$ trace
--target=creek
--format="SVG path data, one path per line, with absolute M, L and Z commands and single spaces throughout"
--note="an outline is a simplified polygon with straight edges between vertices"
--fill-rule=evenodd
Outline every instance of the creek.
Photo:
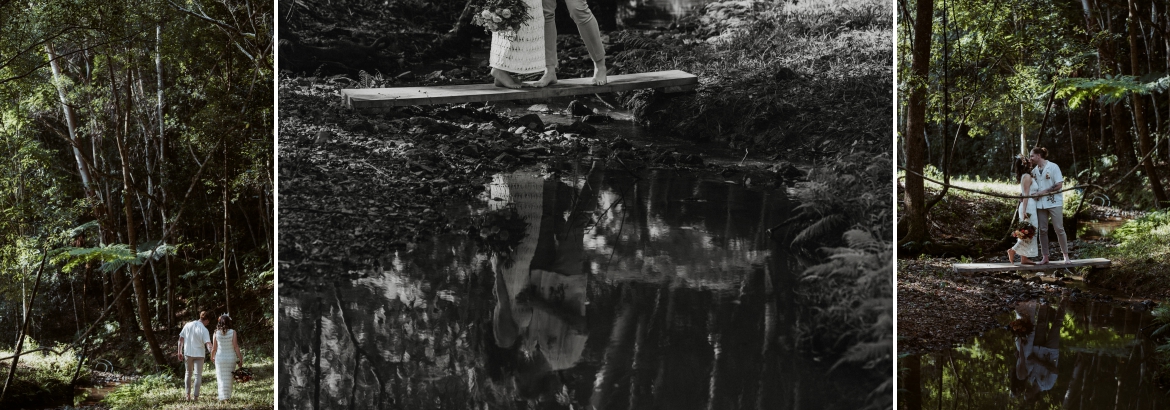
M 954 409 L 1170 409 L 1170 397 L 1165 386 L 1159 386 L 1153 381 L 1155 345 L 1148 337 L 1153 328 L 1153 317 L 1142 304 L 1077 300 L 1074 296 L 1023 303 L 1013 311 L 998 318 L 1005 327 L 994 329 L 964 345 L 941 352 L 899 358 L 899 409 L 939 408 Z M 1015 333 L 1007 328 L 1013 323 L 1019 325 Z
M 812 261 L 770 240 L 767 229 L 785 220 L 796 204 L 785 189 L 750 187 L 741 179 L 708 172 L 667 169 L 628 170 L 621 162 L 552 161 L 537 168 L 495 175 L 478 201 L 451 206 L 448 218 L 482 221 L 477 235 L 446 235 L 371 257 L 375 267 L 341 272 L 327 264 L 315 265 L 316 276 L 340 278 L 313 289 L 280 291 L 279 385 L 282 407 L 294 409 L 332 408 L 565 408 L 626 409 L 787 408 L 854 409 L 864 407 L 868 395 L 881 381 L 862 371 L 839 369 L 829 373 L 832 360 L 798 352 L 800 309 L 796 302 L 800 274 Z

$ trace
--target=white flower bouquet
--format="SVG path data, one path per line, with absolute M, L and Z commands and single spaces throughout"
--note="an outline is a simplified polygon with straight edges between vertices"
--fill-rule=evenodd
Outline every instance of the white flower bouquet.
M 528 9 L 522 0 L 487 0 L 473 17 L 472 23 L 483 27 L 489 32 L 494 32 L 506 36 L 512 36 L 516 34 L 523 23 L 531 17 Z

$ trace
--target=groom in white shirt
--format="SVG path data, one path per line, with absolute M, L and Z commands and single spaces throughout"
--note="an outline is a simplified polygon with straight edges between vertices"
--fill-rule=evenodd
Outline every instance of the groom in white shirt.
M 198 320 L 188 322 L 183 328 L 179 336 L 178 355 L 185 365 L 184 387 L 186 392 L 186 400 L 198 399 L 201 383 L 201 378 L 204 365 L 206 349 L 210 349 L 211 340 L 210 335 L 206 327 L 210 324 L 211 317 L 209 312 L 201 311 Z M 194 396 L 191 395 L 194 389 Z
M 1038 264 L 1049 264 L 1050 244 L 1048 236 L 1049 218 L 1056 233 L 1065 263 L 1069 262 L 1066 232 L 1063 225 L 1063 195 L 1061 191 L 1063 187 L 1063 176 L 1059 167 L 1050 161 L 1046 160 L 1047 150 L 1042 147 L 1034 147 L 1031 152 L 1030 161 L 1035 167 L 1032 171 L 1032 177 L 1038 187 L 1036 203 L 1038 225 L 1036 234 L 1040 239 L 1042 260 Z

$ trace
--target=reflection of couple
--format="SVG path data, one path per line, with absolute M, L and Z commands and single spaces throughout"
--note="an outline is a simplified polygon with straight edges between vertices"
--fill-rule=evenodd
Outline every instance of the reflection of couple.
M 547 181 L 537 176 L 515 174 L 497 178 L 492 189 L 492 196 L 509 197 L 529 224 L 525 237 L 511 258 L 492 256 L 497 303 L 493 313 L 493 330 L 497 346 L 506 349 L 518 348 L 524 360 L 517 367 L 516 378 L 522 392 L 539 393 L 551 384 L 556 385 L 554 371 L 571 368 L 580 358 L 588 336 L 585 325 L 586 301 L 586 275 L 583 268 L 584 256 L 583 242 L 586 211 L 592 202 L 587 193 L 581 193 L 574 202 L 573 187 L 554 181 Z
M 1026 397 L 1035 398 L 1038 393 L 1052 389 L 1057 380 L 1061 325 L 1063 318 L 1063 309 L 1054 309 L 1050 306 L 1042 306 L 1035 301 L 1020 302 L 1015 309 L 1016 319 L 1009 325 L 1014 334 L 1017 358 L 1013 373 L 1013 385 L 1023 384 Z
M 491 73 L 497 86 L 510 88 L 533 87 L 543 87 L 557 82 L 556 71 L 558 59 L 556 47 L 557 32 L 555 22 L 556 0 L 523 0 L 524 5 L 529 9 L 530 18 L 521 25 L 514 35 L 504 35 L 493 33 L 489 64 L 492 68 Z M 585 0 L 566 0 L 570 15 L 576 24 L 589 55 L 594 64 L 594 75 L 592 83 L 596 85 L 604 85 L 607 81 L 607 70 L 605 62 L 605 54 L 597 22 L 589 8 Z M 538 81 L 520 84 L 512 77 L 511 73 L 522 74 L 541 72 L 545 72 Z M 542 11 L 543 19 L 536 17 L 538 8 Z
M 1063 176 L 1059 167 L 1053 162 L 1046 160 L 1047 150 L 1042 147 L 1034 147 L 1029 158 L 1020 158 L 1013 162 L 1013 173 L 1020 183 L 1022 197 L 1017 212 L 1017 216 L 1021 222 L 1026 222 L 1035 228 L 1035 235 L 1028 239 L 1018 238 L 1016 245 L 1008 250 L 1009 262 L 1015 264 L 1015 255 L 1020 254 L 1022 264 L 1028 265 L 1037 264 L 1029 259 L 1037 256 L 1037 238 L 1039 238 L 1041 260 L 1039 264 L 1049 264 L 1050 245 L 1048 237 L 1049 219 L 1056 233 L 1065 263 L 1069 262 L 1066 234 L 1063 224 L 1063 195 L 1061 191 L 1063 187 Z

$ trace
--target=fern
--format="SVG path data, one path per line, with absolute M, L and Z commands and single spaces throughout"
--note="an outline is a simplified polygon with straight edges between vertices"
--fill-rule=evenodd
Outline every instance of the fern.
M 98 262 L 102 263 L 99 269 L 102 273 L 109 273 L 117 270 L 127 265 L 141 265 L 149 260 L 158 260 L 165 256 L 174 254 L 177 247 L 163 243 L 151 242 L 140 246 L 140 251 L 132 252 L 128 244 L 116 244 L 85 248 L 77 247 L 67 247 L 55 250 L 52 259 L 54 263 L 62 264 L 63 269 L 70 269 L 91 262 Z
M 815 240 L 823 239 L 840 227 L 847 223 L 846 219 L 843 215 L 837 214 L 832 214 L 824 217 L 801 231 L 794 239 L 792 243 L 794 245 L 800 244 Z

